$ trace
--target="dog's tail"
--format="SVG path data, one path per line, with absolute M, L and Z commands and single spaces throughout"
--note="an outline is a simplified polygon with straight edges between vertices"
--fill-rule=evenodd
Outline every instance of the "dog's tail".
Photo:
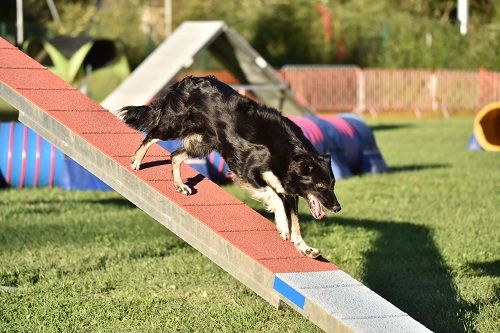
M 114 113 L 117 117 L 117 118 L 136 130 L 148 132 L 156 126 L 157 126 L 160 120 L 161 114 L 161 110 L 153 107 L 153 105 L 144 105 L 142 106 L 126 106 Z

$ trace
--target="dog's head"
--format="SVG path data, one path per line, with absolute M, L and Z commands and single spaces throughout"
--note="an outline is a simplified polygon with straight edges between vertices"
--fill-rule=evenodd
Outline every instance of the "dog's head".
M 312 214 L 315 219 L 320 219 L 325 216 L 324 208 L 336 212 L 340 211 L 341 207 L 333 191 L 335 180 L 332 170 L 330 156 L 313 155 L 306 154 L 296 156 L 290 165 L 291 180 L 296 194 L 306 199 Z

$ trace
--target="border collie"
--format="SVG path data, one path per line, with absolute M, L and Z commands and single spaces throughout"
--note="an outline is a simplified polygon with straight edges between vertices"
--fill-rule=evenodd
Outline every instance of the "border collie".
M 231 170 L 232 178 L 239 184 L 250 191 L 252 197 L 263 202 L 267 210 L 274 213 L 277 230 L 283 240 L 290 240 L 303 255 L 313 258 L 319 256 L 320 251 L 307 245 L 302 238 L 298 218 L 298 197 L 303 197 L 307 202 L 313 217 L 320 220 L 325 215 L 324 208 L 337 213 L 341 208 L 333 190 L 335 180 L 331 167 L 330 157 L 319 155 L 298 126 L 275 109 L 265 106 L 239 94 L 229 86 L 219 81 L 214 77 L 188 77 L 170 86 L 150 105 L 125 107 L 116 112 L 117 117 L 134 129 L 147 132 L 147 135 L 131 159 L 131 167 L 136 170 L 140 168 L 141 162 L 150 146 L 160 140 L 181 139 L 183 146 L 171 154 L 174 184 L 177 191 L 189 196 L 192 192 L 190 187 L 183 183 L 180 172 L 180 164 L 188 158 L 202 158 L 214 150 L 219 151 Z

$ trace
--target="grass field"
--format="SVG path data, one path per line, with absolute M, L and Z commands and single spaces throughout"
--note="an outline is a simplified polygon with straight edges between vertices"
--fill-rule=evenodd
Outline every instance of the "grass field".
M 289 308 L 278 311 L 116 193 L 66 192 L 59 190 L 5 190 L 0 191 L 0 332 L 302 332 L 318 332 L 316 327 Z M 432 330 L 438 332 L 500 332 L 500 154 L 470 152 L 465 148 L 472 128 L 470 117 L 446 120 L 387 120 L 371 122 L 380 148 L 393 171 L 383 175 L 355 177 L 338 182 L 336 191 L 344 210 L 321 221 L 313 221 L 303 201 L 300 205 L 304 239 L 323 250 L 323 255 Z M 249 200 L 246 194 L 231 185 L 226 189 L 260 210 L 260 205 Z

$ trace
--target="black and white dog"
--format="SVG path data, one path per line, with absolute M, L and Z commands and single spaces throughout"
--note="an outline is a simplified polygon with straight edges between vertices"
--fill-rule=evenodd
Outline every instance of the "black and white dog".
M 131 159 L 132 169 L 139 169 L 141 162 L 150 146 L 159 140 L 182 139 L 183 146 L 171 154 L 174 184 L 177 191 L 189 196 L 193 191 L 181 180 L 180 164 L 188 158 L 202 158 L 214 150 L 219 151 L 227 163 L 236 182 L 250 191 L 253 197 L 263 202 L 270 212 L 274 212 L 276 225 L 282 239 L 292 241 L 300 252 L 309 257 L 318 257 L 320 251 L 307 245 L 302 238 L 298 218 L 298 197 L 302 196 L 306 200 L 315 219 L 320 219 L 325 215 L 324 208 L 337 212 L 341 209 L 333 190 L 335 179 L 331 169 L 331 162 L 329 156 L 320 156 L 305 137 L 299 127 L 275 109 L 264 106 L 240 94 L 214 77 L 188 77 L 167 88 L 152 105 L 124 107 L 116 113 L 117 117 L 133 128 L 147 132 L 147 136 Z

